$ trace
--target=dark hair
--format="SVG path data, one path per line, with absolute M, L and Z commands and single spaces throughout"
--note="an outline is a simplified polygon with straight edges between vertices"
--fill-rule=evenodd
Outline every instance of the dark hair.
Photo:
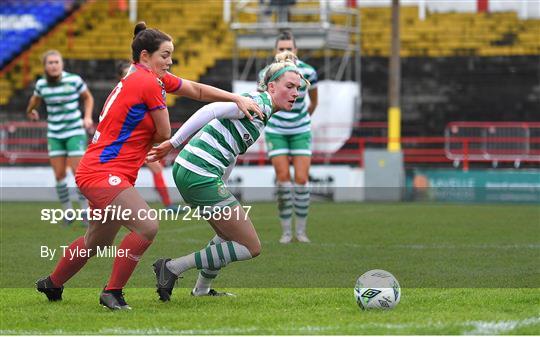
M 131 64 L 132 63 L 126 60 L 121 60 L 116 63 L 116 74 L 119 79 L 123 78 L 126 74 Z
M 294 48 L 296 48 L 296 44 L 295 39 L 291 31 L 282 31 L 278 36 L 276 39 L 275 46 L 276 49 L 277 47 L 278 42 L 284 40 L 286 41 L 291 40 L 293 43 Z
M 151 54 L 158 50 L 161 44 L 166 41 L 172 41 L 172 39 L 169 35 L 158 30 L 157 29 L 147 28 L 145 22 L 139 22 L 135 27 L 134 32 L 134 36 L 133 41 L 131 46 L 132 50 L 132 57 L 134 62 L 139 62 L 140 57 L 140 53 L 144 50 Z

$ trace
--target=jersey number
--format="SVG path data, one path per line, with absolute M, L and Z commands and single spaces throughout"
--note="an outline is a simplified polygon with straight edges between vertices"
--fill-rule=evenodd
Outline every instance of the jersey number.
M 99 122 L 101 122 L 106 116 L 111 106 L 120 92 L 122 88 L 122 82 L 119 82 L 113 91 L 109 96 L 106 102 L 103 110 L 99 118 Z

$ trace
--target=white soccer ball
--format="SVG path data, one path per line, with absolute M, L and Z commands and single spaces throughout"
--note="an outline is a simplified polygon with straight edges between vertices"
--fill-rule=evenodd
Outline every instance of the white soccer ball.
M 362 274 L 357 280 L 354 290 L 354 295 L 357 303 L 363 310 L 370 309 L 390 309 L 395 307 L 400 302 L 401 292 L 400 286 L 396 278 L 390 273 L 384 270 L 379 269 L 375 269 Z

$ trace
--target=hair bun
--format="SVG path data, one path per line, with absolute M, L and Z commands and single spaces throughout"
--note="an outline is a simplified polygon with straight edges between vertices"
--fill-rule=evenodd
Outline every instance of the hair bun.
M 136 37 L 138 33 L 147 29 L 146 23 L 144 21 L 140 21 L 142 22 L 137 23 L 134 29 L 134 37 Z
M 279 62 L 277 63 L 284 62 L 290 62 L 294 64 L 296 64 L 297 60 L 297 56 L 293 53 L 290 51 L 283 51 L 275 56 L 275 62 Z

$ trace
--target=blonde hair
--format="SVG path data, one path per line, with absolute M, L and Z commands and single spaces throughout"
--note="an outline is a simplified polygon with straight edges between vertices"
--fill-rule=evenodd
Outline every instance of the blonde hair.
M 58 50 L 49 50 L 44 53 L 43 52 L 42 59 L 42 64 L 45 65 L 48 57 L 52 55 L 58 55 L 63 62 L 63 58 L 61 54 Z
M 297 59 L 296 55 L 290 51 L 283 51 L 275 56 L 275 60 L 268 68 L 264 77 L 260 81 L 258 85 L 258 91 L 262 92 L 268 90 L 268 83 L 279 79 L 286 72 L 291 71 L 299 75 L 309 88 L 310 83 L 300 72 L 296 65 Z M 285 68 L 288 69 L 280 74 L 278 73 Z M 276 74 L 279 76 L 275 77 Z

